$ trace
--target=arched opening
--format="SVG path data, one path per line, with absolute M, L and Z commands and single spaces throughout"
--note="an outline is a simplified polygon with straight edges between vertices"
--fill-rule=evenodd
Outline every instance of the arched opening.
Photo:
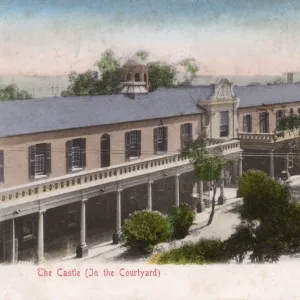
M 110 136 L 107 134 L 103 134 L 101 137 L 101 168 L 108 167 L 110 166 Z
M 126 80 L 127 82 L 131 81 L 131 74 L 129 73 L 127 73 Z
M 144 82 L 147 82 L 147 76 L 148 75 L 144 74 Z
M 140 75 L 141 74 L 137 73 L 135 75 L 135 82 L 139 82 L 140 80 Z

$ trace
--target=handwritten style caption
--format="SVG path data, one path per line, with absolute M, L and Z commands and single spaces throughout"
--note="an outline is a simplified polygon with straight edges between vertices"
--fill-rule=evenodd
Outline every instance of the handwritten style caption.
M 83 270 L 76 268 L 66 269 L 61 267 L 54 270 L 50 269 L 42 268 L 37 268 L 37 275 L 40 277 L 55 277 L 53 276 L 62 277 L 83 277 L 87 278 L 96 277 L 136 277 L 142 279 L 148 277 L 153 277 L 160 278 L 160 270 L 156 268 L 146 270 L 138 269 L 140 268 L 134 269 L 121 268 L 114 270 L 107 268 L 102 269 L 96 268 L 92 268 L 90 267 Z

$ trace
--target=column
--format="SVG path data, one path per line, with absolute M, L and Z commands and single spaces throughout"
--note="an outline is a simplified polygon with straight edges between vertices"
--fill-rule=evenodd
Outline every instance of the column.
M 114 244 L 118 244 L 120 240 L 121 230 L 121 194 L 123 190 L 122 189 L 118 189 L 117 192 L 117 197 L 116 214 L 116 229 L 113 235 L 113 242 Z
M 44 261 L 44 216 L 45 210 L 41 211 L 39 211 L 38 228 L 38 263 L 40 263 Z
M 205 205 L 203 199 L 203 181 L 198 181 L 197 184 L 197 190 L 199 201 L 197 209 L 197 212 L 204 212 L 205 210 Z
M 270 177 L 273 178 L 274 178 L 274 152 L 273 148 L 270 152 Z
M 176 174 L 175 177 L 175 206 L 179 207 L 180 201 L 180 193 L 179 178 L 180 174 Z
M 232 182 L 233 184 L 237 184 L 238 182 L 238 163 L 236 160 L 233 164 L 233 173 Z
M 224 189 L 224 169 L 222 169 L 220 179 L 221 183 L 220 181 L 220 195 L 218 199 L 218 204 L 220 205 L 224 204 L 226 199 L 225 200 Z
M 242 153 L 240 154 L 239 163 L 239 177 L 241 177 L 243 172 L 243 160 Z
M 83 197 L 81 201 L 81 215 L 80 234 L 80 244 L 77 248 L 76 254 L 78 258 L 81 258 L 87 256 L 88 252 L 88 247 L 86 243 L 86 201 L 89 200 L 85 197 Z
M 242 176 L 243 172 L 243 164 L 242 166 L 243 160 L 242 153 L 240 153 L 239 162 L 239 178 Z M 239 199 L 240 195 L 239 189 L 237 189 L 237 190 L 237 196 Z
M 12 264 L 14 264 L 15 263 L 16 253 L 15 235 L 15 220 L 13 217 L 12 222 Z
M 148 210 L 152 211 L 152 185 L 153 181 L 149 181 L 148 184 Z

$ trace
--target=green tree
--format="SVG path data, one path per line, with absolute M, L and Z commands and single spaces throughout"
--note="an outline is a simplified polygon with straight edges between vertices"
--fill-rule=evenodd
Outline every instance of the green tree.
M 185 147 L 181 151 L 181 156 L 189 158 L 193 166 L 196 178 L 201 181 L 212 182 L 213 191 L 212 202 L 212 209 L 207 225 L 209 225 L 212 223 L 215 211 L 215 199 L 218 186 L 219 186 L 222 169 L 227 165 L 232 163 L 232 160 L 225 158 L 222 154 L 222 149 L 218 149 L 210 150 L 207 147 L 207 141 L 205 137 L 200 137 L 196 140 L 191 142 Z
M 176 73 L 177 73 L 175 67 L 171 65 L 165 63 L 157 62 L 153 62 L 148 64 L 148 70 L 151 89 L 151 91 L 153 91 L 160 87 L 165 87 L 169 88 L 173 86 L 174 86 L 174 81 Z
M 18 86 L 15 84 L 11 84 L 0 88 L 0 100 L 4 101 L 9 100 L 19 100 L 32 99 L 32 95 L 26 91 L 24 90 L 20 90 Z
M 148 55 L 149 57 L 149 52 L 145 50 L 140 50 L 136 52 L 135 55 L 140 58 L 141 62 L 143 62 L 147 61 Z
M 199 70 L 199 67 L 198 67 L 196 62 L 195 59 L 185 59 L 179 64 L 185 68 L 186 75 L 185 76 L 185 80 L 180 84 L 189 86 L 191 85 Z

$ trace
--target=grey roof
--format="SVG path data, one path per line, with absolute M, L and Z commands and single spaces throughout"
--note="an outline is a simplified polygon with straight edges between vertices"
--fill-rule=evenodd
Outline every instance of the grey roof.
M 195 106 L 200 99 L 206 99 L 210 92 L 210 87 L 187 88 L 159 89 L 152 93 L 144 95 L 137 95 L 134 100 L 127 97 L 121 94 L 115 95 L 100 96 L 70 97 L 63 98 L 59 97 L 39 99 L 6 101 L 0 102 L 0 136 L 8 136 L 51 131 L 111 124 L 177 116 L 196 114 L 204 111 Z
M 240 107 L 247 107 L 256 106 L 264 104 L 269 104 L 284 103 L 300 101 L 300 84 L 283 84 L 281 85 L 266 85 L 244 86 L 235 86 L 234 90 L 236 97 L 240 98 Z

